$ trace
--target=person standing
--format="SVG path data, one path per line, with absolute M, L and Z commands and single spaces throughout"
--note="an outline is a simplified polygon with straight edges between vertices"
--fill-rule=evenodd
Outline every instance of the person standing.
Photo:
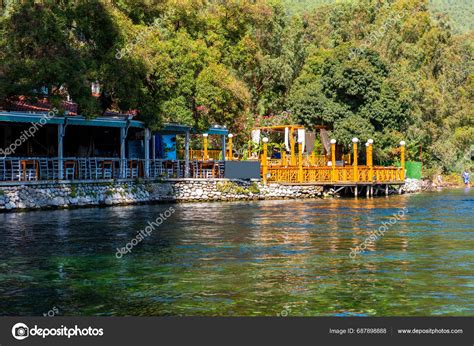
M 466 187 L 470 187 L 470 174 L 467 169 L 463 172 L 462 176 L 464 183 Z

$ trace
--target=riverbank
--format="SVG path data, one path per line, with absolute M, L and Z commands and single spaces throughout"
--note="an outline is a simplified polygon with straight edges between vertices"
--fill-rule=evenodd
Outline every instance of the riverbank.
M 426 179 L 421 180 L 419 179 L 409 179 L 411 178 L 406 179 L 405 184 L 402 189 L 404 193 L 413 193 L 425 191 L 436 191 L 447 188 L 447 189 L 458 188 L 464 188 L 464 184 L 459 180 L 455 180 L 451 177 L 447 177 L 451 179 L 444 178 L 438 181 L 434 180 Z
M 56 183 L 56 182 L 15 186 L 0 186 L 0 211 L 9 211 L 60 208 L 72 208 L 94 206 L 101 206 L 124 205 L 146 203 L 171 202 L 233 201 L 276 199 L 298 199 L 323 197 L 330 194 L 323 191 L 323 187 L 312 185 L 298 186 L 294 185 L 272 184 L 264 185 L 256 181 L 250 181 L 222 179 L 171 179 L 164 181 L 147 182 L 133 181 L 122 181 L 74 183 Z
M 258 181 L 247 181 L 231 179 L 170 179 L 161 181 L 114 181 L 98 182 L 94 181 L 77 183 L 73 182 L 54 182 L 15 184 L 4 184 L 0 186 L 0 212 L 46 209 L 58 209 L 107 206 L 170 202 L 211 202 L 285 199 L 307 199 L 322 198 L 337 195 L 332 188 L 316 185 L 295 185 L 272 183 L 265 185 Z M 402 193 L 412 193 L 433 190 L 433 185 L 427 181 L 408 179 L 402 189 Z M 390 193 L 398 193 L 395 189 Z

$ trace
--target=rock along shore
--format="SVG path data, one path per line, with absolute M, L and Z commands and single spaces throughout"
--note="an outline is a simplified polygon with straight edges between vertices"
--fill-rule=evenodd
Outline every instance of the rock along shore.
M 0 185 L 0 212 L 46 209 L 57 209 L 102 206 L 125 205 L 144 203 L 179 202 L 243 201 L 248 200 L 291 199 L 323 198 L 334 195 L 332 190 L 325 190 L 322 186 L 310 185 L 294 185 L 271 183 L 265 186 L 259 181 L 250 182 L 241 180 L 219 179 L 170 179 L 161 181 L 143 181 L 71 182 L 33 182 L 20 184 L 14 183 Z M 430 182 L 412 179 L 407 179 L 406 183 L 402 188 L 403 193 L 413 193 L 432 189 Z
M 302 186 L 278 184 L 269 184 L 265 186 L 259 182 L 251 182 L 238 180 L 218 179 L 207 180 L 197 179 L 172 179 L 164 181 L 147 182 L 139 181 L 81 182 L 50 182 L 19 185 L 0 185 L 0 211 L 12 211 L 57 208 L 69 208 L 93 206 L 101 206 L 124 205 L 142 203 L 173 202 L 237 201 L 248 200 L 317 198 L 329 195 L 329 193 L 324 193 L 321 186 L 306 185 Z

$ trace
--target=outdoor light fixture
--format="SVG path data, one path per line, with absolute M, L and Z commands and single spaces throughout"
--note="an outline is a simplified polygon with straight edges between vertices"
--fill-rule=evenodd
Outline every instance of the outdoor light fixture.
M 357 138 L 353 138 L 352 141 L 354 143 L 358 143 L 359 141 L 359 139 Z
M 405 146 L 406 142 L 405 141 L 401 141 L 400 144 L 400 146 Z
M 269 141 L 267 137 L 264 137 L 262 140 L 263 143 L 268 143 L 268 141 Z
M 372 139 L 368 139 L 368 141 L 367 141 L 369 144 L 373 144 L 374 142 L 374 140 Z
M 208 137 L 208 133 L 204 133 L 203 136 L 204 137 Z
M 231 134 L 228 134 L 229 139 L 230 138 L 233 138 L 233 134 L 229 133 Z
M 336 139 L 331 139 L 330 142 L 332 144 L 336 144 L 337 140 L 336 142 Z

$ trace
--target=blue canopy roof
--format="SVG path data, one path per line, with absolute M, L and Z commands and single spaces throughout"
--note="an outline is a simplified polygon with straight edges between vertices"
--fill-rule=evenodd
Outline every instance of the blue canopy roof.
M 141 121 L 137 120 L 133 120 L 127 116 L 105 116 L 89 119 L 82 116 L 57 116 L 46 118 L 47 113 L 33 113 L 13 111 L 0 111 L 0 122 L 31 123 L 38 123 L 42 122 L 46 124 L 54 124 L 52 125 L 65 124 L 79 126 L 91 126 L 108 127 L 123 128 L 129 126 L 133 128 L 146 128 L 145 124 Z M 173 124 L 165 124 L 163 128 L 157 133 L 168 134 L 184 134 L 187 132 L 197 133 L 191 126 L 171 123 Z M 214 125 L 206 132 L 211 135 L 228 135 L 228 130 L 224 127 Z

